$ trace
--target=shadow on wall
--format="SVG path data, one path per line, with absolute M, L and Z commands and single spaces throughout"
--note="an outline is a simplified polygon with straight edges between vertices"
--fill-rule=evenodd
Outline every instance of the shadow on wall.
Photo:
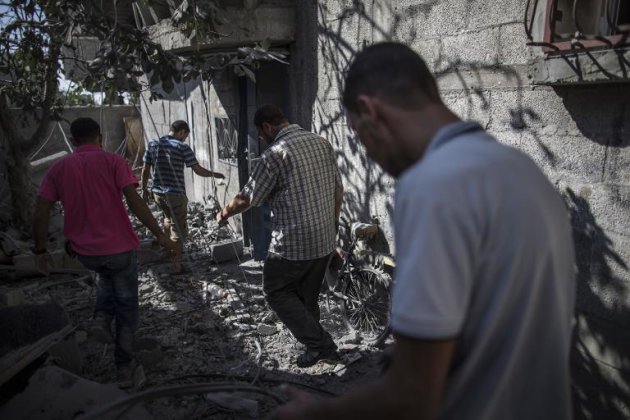
M 630 147 L 630 134 L 628 130 L 630 118 L 630 105 L 627 100 L 630 96 L 630 84 L 611 84 L 609 85 L 595 85 L 560 87 L 554 89 L 557 95 L 562 98 L 563 104 L 570 114 L 583 136 L 598 144 L 613 147 Z M 602 112 L 603 106 L 611 112 Z
M 577 321 L 580 327 L 575 337 L 572 359 L 575 380 L 573 385 L 576 418 L 625 418 L 629 415 L 630 387 L 629 321 L 630 309 L 618 296 L 628 293 L 628 284 L 616 274 L 628 270 L 626 264 L 616 251 L 611 240 L 597 223 L 587 201 L 568 189 L 564 195 L 571 211 L 579 265 Z M 323 58 L 319 94 L 314 109 L 314 118 L 320 134 L 334 144 L 345 185 L 344 216 L 346 222 L 367 221 L 373 216 L 391 218 L 393 182 L 367 157 L 348 124 L 339 100 L 345 72 L 355 54 L 370 42 L 366 39 L 402 40 L 411 46 L 418 37 L 414 30 L 403 32 L 401 21 L 425 17 L 440 0 L 425 3 L 414 8 L 415 15 L 409 15 L 410 7 L 386 5 L 366 1 L 354 0 L 350 6 L 334 13 L 324 4 L 319 4 L 319 49 Z M 490 120 L 480 122 L 496 131 L 505 130 L 506 137 L 515 137 L 517 142 L 531 141 L 541 151 L 545 166 L 558 169 L 565 157 L 555 155 L 540 136 L 547 119 L 525 103 L 524 91 L 529 85 L 513 67 L 500 64 L 500 50 L 492 61 L 463 60 L 449 51 L 440 39 L 437 53 L 428 64 L 442 85 L 449 85 L 442 94 L 462 118 L 478 119 L 497 112 L 509 123 L 502 127 Z M 627 147 L 630 143 L 624 124 L 630 119 L 630 106 L 618 100 L 621 105 L 609 114 L 602 110 L 602 104 L 608 104 L 611 98 L 630 97 L 630 86 L 598 86 L 591 88 L 569 88 L 556 89 L 582 134 L 598 144 L 615 147 Z M 494 88 L 487 81 L 488 74 L 508 82 L 514 99 L 510 102 L 493 104 L 491 94 Z M 603 165 L 618 173 L 606 176 L 623 177 L 624 161 L 614 152 Z M 383 8 L 378 13 L 389 16 L 390 27 L 385 28 L 372 17 L 376 7 Z M 615 366 L 606 365 L 597 354 L 611 356 Z M 615 197 L 616 202 L 623 202 L 622 197 Z M 377 214 L 383 208 L 386 215 Z
M 619 270 L 628 271 L 628 267 L 614 248 L 613 242 L 596 222 L 588 202 L 573 191 L 567 187 L 564 195 L 571 214 L 578 269 L 577 282 L 577 295 L 576 328 L 573 339 L 572 360 L 574 413 L 576 419 L 604 418 L 609 419 L 626 419 L 630 412 L 630 354 L 629 350 L 630 332 L 628 328 L 630 316 L 630 307 L 617 299 L 610 302 L 605 300 L 604 296 L 625 296 L 628 292 L 628 285 L 614 274 Z M 602 361 L 601 356 L 605 356 L 606 360 Z
M 401 6 L 395 2 L 380 4 L 359 0 L 353 0 L 350 6 L 343 8 L 331 19 L 331 10 L 325 5 L 320 3 L 318 20 L 319 48 L 323 57 L 324 75 L 325 79 L 320 81 L 321 90 L 314 107 L 314 118 L 320 134 L 332 142 L 337 153 L 337 160 L 344 179 L 345 196 L 342 222 L 350 224 L 354 221 L 368 221 L 373 218 L 379 219 L 382 226 L 388 225 L 393 213 L 392 198 L 393 180 L 382 172 L 380 168 L 366 156 L 358 140 L 350 128 L 341 105 L 338 100 L 344 85 L 344 75 L 352 59 L 359 50 L 368 45 L 371 41 L 359 39 L 366 34 L 382 40 L 399 40 L 411 46 L 418 37 L 414 25 L 402 25 L 410 19 L 426 19 L 433 8 L 439 4 L 439 0 L 429 1 L 421 5 Z M 453 81 L 459 97 L 463 90 L 465 105 L 456 111 L 464 118 L 473 119 L 477 116 L 474 111 L 480 102 L 482 111 L 490 112 L 490 86 L 484 86 L 482 73 L 489 71 L 501 75 L 515 86 L 516 97 L 513 106 L 505 111 L 508 117 L 510 129 L 522 137 L 527 136 L 533 139 L 541 150 L 549 165 L 556 166 L 556 156 L 542 141 L 535 127 L 540 123 L 541 117 L 533 109 L 523 105 L 523 83 L 519 74 L 512 68 L 499 63 L 499 53 L 493 62 L 464 61 L 457 57 L 448 57 L 444 48 L 440 46 L 438 54 L 432 62 L 427 62 L 434 72 L 437 79 L 446 78 Z M 376 14 L 388 17 L 388 28 L 374 18 Z M 382 208 L 386 214 L 379 214 Z M 350 37 L 354 30 L 357 34 Z

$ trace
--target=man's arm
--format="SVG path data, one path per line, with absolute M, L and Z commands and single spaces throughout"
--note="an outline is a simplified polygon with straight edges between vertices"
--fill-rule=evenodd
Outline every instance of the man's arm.
M 214 177 L 220 179 L 226 178 L 223 174 L 216 172 L 211 171 L 205 168 L 198 164 L 196 164 L 191 166 L 191 168 L 195 173 L 196 174 L 203 177 Z
M 176 245 L 166 236 L 153 216 L 145 201 L 138 194 L 134 185 L 130 184 L 123 188 L 123 192 L 126 198 L 129 207 L 138 218 L 156 237 L 161 245 L 171 250 L 176 251 Z
M 49 218 L 50 212 L 54 203 L 51 201 L 39 196 L 37 200 L 33 218 L 34 251 L 37 253 L 42 253 L 47 250 Z
M 149 195 L 148 186 L 148 181 L 150 177 L 151 165 L 144 163 L 142 168 L 141 177 L 141 185 L 142 189 L 143 197 L 145 201 L 148 200 Z
M 343 186 L 338 184 L 335 188 L 335 221 L 338 223 L 339 218 L 343 201 L 343 193 L 344 191 Z
M 48 275 L 53 264 L 52 258 L 47 251 L 49 216 L 51 210 L 54 202 L 39 196 L 37 200 L 33 218 L 33 227 L 34 247 L 33 252 L 36 256 L 36 269 L 44 275 Z
M 328 420 L 343 419 L 407 419 L 422 420 L 436 419 L 440 412 L 445 387 L 456 344 L 456 339 L 435 340 L 417 339 L 396 334 L 393 354 L 392 365 L 382 378 L 372 385 L 339 398 L 324 400 L 316 400 L 309 397 L 304 392 L 291 390 L 292 401 L 279 408 L 277 415 L 279 419 L 319 419 L 324 418 Z
M 237 194 L 222 210 L 218 212 L 216 217 L 216 221 L 220 224 L 227 222 L 228 218 L 243 212 L 247 210 L 251 207 L 251 204 L 248 196 L 241 194 Z

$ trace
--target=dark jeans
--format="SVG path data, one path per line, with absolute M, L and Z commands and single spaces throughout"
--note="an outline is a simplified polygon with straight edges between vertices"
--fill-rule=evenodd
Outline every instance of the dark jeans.
M 318 301 L 319 294 L 321 289 L 329 256 L 313 260 L 297 261 L 288 260 L 270 252 L 265 262 L 263 273 L 263 288 L 267 302 L 298 341 L 304 344 L 309 350 L 324 351 L 336 347 L 329 333 L 324 330 L 319 322 L 320 316 Z
M 128 364 L 132 360 L 134 336 L 137 327 L 138 315 L 138 268 L 136 250 L 120 253 L 120 254 L 97 256 L 89 256 L 77 255 L 81 263 L 98 274 L 96 284 L 96 298 L 95 315 L 108 317 L 109 319 L 114 318 L 116 323 L 116 337 L 115 360 L 117 366 Z

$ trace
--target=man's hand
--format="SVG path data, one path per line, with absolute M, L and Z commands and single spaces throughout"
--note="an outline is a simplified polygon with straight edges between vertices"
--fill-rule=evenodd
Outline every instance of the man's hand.
M 35 260 L 36 262 L 36 270 L 40 273 L 46 276 L 50 275 L 50 270 L 54 267 L 54 262 L 52 257 L 49 252 L 45 252 L 40 254 L 36 254 Z
M 223 173 L 213 172 L 213 177 L 217 179 L 225 179 L 225 175 L 221 174 Z
M 157 238 L 158 240 L 159 245 L 163 247 L 172 253 L 175 254 L 178 252 L 179 248 L 176 242 L 172 241 L 166 234 L 162 234 Z
M 289 402 L 279 407 L 273 418 L 280 420 L 289 420 L 293 419 L 300 420 L 307 420 L 318 416 L 316 409 L 320 405 L 318 401 L 309 394 L 305 392 L 283 384 L 282 388 L 283 392 L 289 397 Z
M 215 219 L 219 226 L 224 226 L 228 224 L 228 220 L 229 216 L 225 210 L 227 209 L 223 208 L 219 212 L 218 211 Z

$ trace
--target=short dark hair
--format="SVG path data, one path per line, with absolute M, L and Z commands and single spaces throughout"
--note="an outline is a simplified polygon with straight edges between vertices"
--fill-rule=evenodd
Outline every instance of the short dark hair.
M 433 101 L 441 102 L 435 80 L 422 58 L 410 48 L 402 44 L 393 42 L 383 42 L 367 47 L 357 54 L 347 71 L 343 96 L 343 105 L 351 112 L 358 112 L 356 101 L 359 95 L 381 96 L 393 104 L 403 106 L 412 106 L 418 103 L 418 95 L 422 95 Z
M 100 133 L 100 127 L 98 123 L 94 120 L 90 118 L 85 117 L 81 117 L 74 120 L 71 124 L 70 128 L 72 136 L 76 144 L 81 144 L 86 143 L 93 142 Z
M 272 125 L 276 126 L 281 124 L 287 121 L 287 119 L 284 115 L 281 109 L 275 105 L 267 104 L 258 108 L 255 114 L 254 119 L 254 124 L 258 127 L 262 127 L 263 123 L 266 122 Z
M 175 120 L 171 125 L 171 130 L 175 133 L 184 130 L 189 133 L 190 133 L 190 129 L 188 124 L 186 121 L 180 120 Z

